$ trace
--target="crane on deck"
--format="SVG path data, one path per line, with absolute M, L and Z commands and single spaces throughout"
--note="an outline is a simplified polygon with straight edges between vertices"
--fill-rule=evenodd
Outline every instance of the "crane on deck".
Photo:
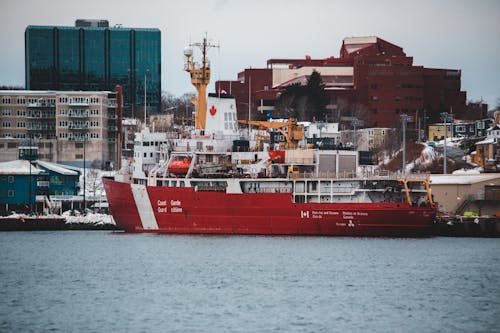
M 279 132 L 285 137 L 286 143 L 288 149 L 295 149 L 298 147 L 298 143 L 304 138 L 304 131 L 303 126 L 298 124 L 296 119 L 290 118 L 285 122 L 258 121 L 238 120 L 238 123 L 243 124 L 255 126 L 261 129 L 273 129 Z

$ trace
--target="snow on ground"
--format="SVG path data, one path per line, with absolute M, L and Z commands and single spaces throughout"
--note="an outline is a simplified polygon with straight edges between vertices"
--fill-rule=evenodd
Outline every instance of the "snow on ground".
M 459 148 L 463 140 L 462 138 L 452 138 L 450 137 L 446 139 L 446 146 L 449 147 Z M 435 143 L 436 147 L 444 147 L 444 143 L 445 141 L 444 139 L 442 140 L 435 141 Z
M 114 221 L 110 215 L 95 213 L 89 213 L 86 215 L 71 215 L 71 211 L 63 212 L 62 216 L 66 218 L 66 224 L 90 224 L 97 225 L 110 224 L 115 225 Z
M 82 215 L 78 212 L 74 211 L 73 215 L 71 211 L 67 211 L 59 215 L 52 214 L 35 216 L 31 215 L 13 213 L 8 216 L 0 218 L 6 219 L 10 219 L 14 218 L 17 219 L 32 218 L 34 217 L 38 219 L 53 218 L 65 218 L 67 224 L 79 224 L 102 225 L 116 225 L 111 215 L 95 213 L 88 213 L 86 216 Z
M 452 172 L 452 174 L 457 175 L 463 175 L 467 174 L 471 175 L 472 174 L 480 174 L 482 169 L 482 168 L 469 169 L 465 169 L 461 168 L 463 169 L 456 170 Z
M 438 157 L 438 155 L 435 150 L 431 147 L 427 145 L 425 145 L 424 149 L 420 152 L 420 156 L 415 159 L 415 163 L 409 163 L 407 166 L 407 171 L 411 171 L 412 170 L 414 166 L 420 166 L 427 167 L 431 165 Z

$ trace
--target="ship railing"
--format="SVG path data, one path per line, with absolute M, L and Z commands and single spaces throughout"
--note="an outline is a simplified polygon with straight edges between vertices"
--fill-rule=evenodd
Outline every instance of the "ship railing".
M 289 173 L 289 178 L 292 179 L 361 179 L 371 179 L 369 180 L 378 179 L 396 179 L 419 180 L 430 180 L 430 173 L 418 173 L 404 174 L 400 172 L 394 172 L 386 170 L 378 170 L 374 172 L 363 172 L 359 173 L 352 171 L 343 171 L 339 172 L 329 171 L 323 172 Z

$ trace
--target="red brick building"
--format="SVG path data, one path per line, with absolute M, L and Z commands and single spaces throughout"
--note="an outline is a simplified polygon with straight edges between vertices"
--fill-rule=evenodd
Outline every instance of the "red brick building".
M 327 107 L 330 121 L 353 116 L 364 119 L 366 127 L 396 127 L 400 121 L 400 114 L 405 113 L 412 116 L 423 124 L 438 121 L 440 112 L 454 112 L 457 118 L 461 118 L 466 110 L 466 93 L 461 90 L 461 71 L 454 69 L 433 69 L 413 65 L 413 58 L 406 55 L 402 48 L 377 37 L 353 37 L 343 39 L 339 58 L 311 59 L 308 55 L 303 59 L 271 59 L 267 61 L 267 68 L 247 69 L 239 73 L 237 81 L 216 81 L 216 90 L 222 89 L 236 96 L 239 118 L 248 120 L 249 104 L 251 105 L 251 119 L 263 118 L 267 112 L 274 109 L 276 99 L 286 86 L 293 83 L 306 84 L 309 76 L 313 70 L 320 72 L 330 103 Z

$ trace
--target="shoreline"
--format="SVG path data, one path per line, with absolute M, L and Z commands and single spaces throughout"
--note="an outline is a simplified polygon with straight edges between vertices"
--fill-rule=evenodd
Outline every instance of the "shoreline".
M 85 216 L 30 216 L 20 215 L 0 217 L 0 232 L 5 231 L 47 231 L 80 230 L 102 230 L 121 231 L 122 229 L 116 226 L 110 215 L 102 214 L 92 214 Z M 500 218 L 492 216 L 479 216 L 475 217 L 453 216 L 445 216 L 436 218 L 429 236 L 460 237 L 500 237 Z

